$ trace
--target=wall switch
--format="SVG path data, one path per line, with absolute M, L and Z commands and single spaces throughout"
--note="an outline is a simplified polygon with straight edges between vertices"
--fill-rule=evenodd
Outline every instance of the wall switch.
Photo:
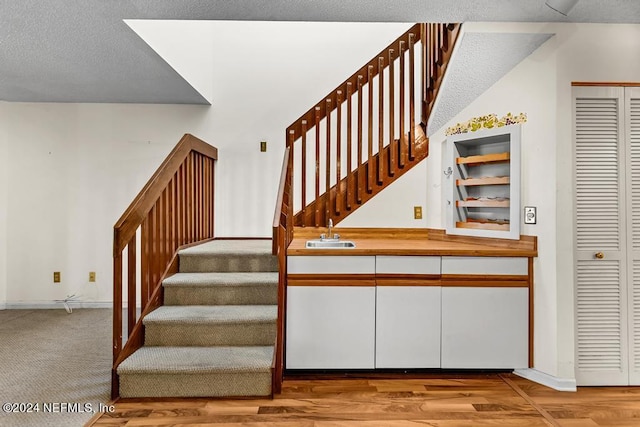
M 422 219 L 422 207 L 420 206 L 414 206 L 414 219 Z
M 60 283 L 61 279 L 61 273 L 59 272 L 54 272 L 53 275 L 53 282 L 56 283 Z
M 267 150 L 267 141 L 261 141 L 260 144 L 260 151 L 262 152 L 266 152 Z
M 524 209 L 524 223 L 527 224 L 536 224 L 537 222 L 537 208 L 532 206 L 526 206 Z
M 94 272 L 89 272 L 89 282 L 96 282 L 96 273 Z

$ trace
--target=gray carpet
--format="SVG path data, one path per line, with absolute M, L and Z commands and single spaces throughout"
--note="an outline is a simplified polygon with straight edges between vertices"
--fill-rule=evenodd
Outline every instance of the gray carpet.
M 0 404 L 11 402 L 19 403 L 40 402 L 40 413 L 6 413 L 0 409 L 0 426 L 7 427 L 52 426 L 59 427 L 84 425 L 93 415 L 92 413 L 43 413 L 43 403 L 91 403 L 95 409 L 99 403 L 109 402 L 110 388 L 112 310 L 106 309 L 74 309 L 70 315 L 62 308 L 58 310 L 5 310 L 0 312 Z
M 145 344 L 118 367 L 121 398 L 140 397 L 268 396 L 271 392 L 271 369 L 276 331 L 278 268 L 277 258 L 271 254 L 271 242 L 267 240 L 217 240 L 193 247 L 179 252 L 180 273 L 164 281 L 166 304 L 144 317 Z

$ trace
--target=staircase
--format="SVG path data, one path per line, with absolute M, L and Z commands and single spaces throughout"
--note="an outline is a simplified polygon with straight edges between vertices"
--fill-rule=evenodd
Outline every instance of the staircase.
M 286 132 L 286 145 L 273 224 L 273 240 L 214 240 L 214 172 L 218 149 L 189 134 L 184 136 L 114 226 L 114 297 L 112 397 L 268 396 L 280 391 L 283 375 L 286 276 L 286 249 L 292 239 L 294 226 L 325 226 L 330 218 L 337 224 L 428 156 L 427 125 L 460 29 L 459 24 L 416 24 L 290 125 Z M 128 310 L 123 317 L 125 290 Z M 143 307 L 139 316 L 136 307 Z
M 271 253 L 271 242 L 266 240 L 215 240 L 210 242 L 179 251 L 179 273 L 163 280 L 164 304 L 144 317 L 144 345 L 120 364 L 117 370 L 120 380 L 120 397 L 266 396 L 272 394 L 272 366 L 276 333 L 278 269 L 277 260 Z
M 423 23 L 414 25 L 292 123 L 286 130 L 286 144 L 272 228 L 273 238 L 273 253 L 278 256 L 279 269 L 278 308 L 278 324 L 274 378 L 274 392 L 279 391 L 284 369 L 284 358 L 286 271 L 286 250 L 293 237 L 294 227 L 326 227 L 330 219 L 337 224 L 386 188 L 428 156 L 429 141 L 426 135 L 429 118 L 433 110 L 461 28 L 461 24 L 441 23 Z
M 337 224 L 428 156 L 427 124 L 447 68 L 460 28 L 459 24 L 416 24 L 388 46 L 287 128 L 288 165 L 286 170 L 289 200 L 285 201 L 294 226 L 326 226 L 330 218 Z

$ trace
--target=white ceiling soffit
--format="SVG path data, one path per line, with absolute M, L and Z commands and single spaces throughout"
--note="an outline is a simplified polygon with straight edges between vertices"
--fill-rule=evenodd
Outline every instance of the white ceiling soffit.
M 464 32 L 462 40 L 458 44 L 454 56 L 447 69 L 447 74 L 439 93 L 435 108 L 430 118 L 428 129 L 429 136 L 441 129 L 444 125 L 538 48 L 554 34 L 542 33 L 474 33 Z
M 175 70 L 179 74 L 211 104 L 213 97 L 214 54 L 215 28 L 210 21 L 158 20 L 125 20 L 126 24 Z

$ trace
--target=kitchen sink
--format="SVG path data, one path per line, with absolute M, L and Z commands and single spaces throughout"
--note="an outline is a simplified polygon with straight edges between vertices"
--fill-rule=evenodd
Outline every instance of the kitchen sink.
M 311 240 L 306 242 L 306 248 L 327 249 L 344 249 L 355 248 L 355 243 L 351 241 L 327 240 Z

